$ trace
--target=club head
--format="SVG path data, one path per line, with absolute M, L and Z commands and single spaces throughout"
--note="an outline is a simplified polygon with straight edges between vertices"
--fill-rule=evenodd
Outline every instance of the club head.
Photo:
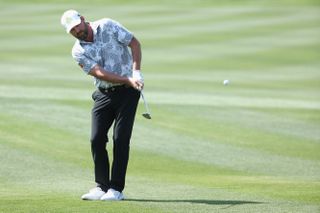
M 151 119 L 151 115 L 148 113 L 144 113 L 142 114 L 144 118 L 145 117 L 147 119 Z

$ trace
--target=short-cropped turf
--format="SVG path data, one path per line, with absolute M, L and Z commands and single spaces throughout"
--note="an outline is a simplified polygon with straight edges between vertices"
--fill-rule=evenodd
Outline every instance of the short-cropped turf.
M 99 0 L 83 1 L 41 0 L 0 0 L 0 212 L 128 212 L 132 213 L 159 212 L 319 212 L 320 204 L 320 46 L 320 7 L 318 1 L 279 0 L 261 1 L 240 0 L 236 1 L 186 0 L 169 1 L 143 0 L 132 1 L 120 0 L 105 1 Z M 91 94 L 94 89 L 91 78 L 85 75 L 73 60 L 70 53 L 74 40 L 60 25 L 60 15 L 70 8 L 82 11 L 89 21 L 105 17 L 109 17 L 119 21 L 135 33 L 141 42 L 143 53 L 142 71 L 145 79 L 145 95 L 152 113 L 152 119 L 148 120 L 141 116 L 146 111 L 140 99 L 131 145 L 131 151 L 125 191 L 125 200 L 120 202 L 84 202 L 79 197 L 94 186 L 93 169 L 89 143 L 90 127 Z M 227 87 L 222 84 L 225 78 L 231 82 Z M 107 147 L 112 153 L 112 141 Z

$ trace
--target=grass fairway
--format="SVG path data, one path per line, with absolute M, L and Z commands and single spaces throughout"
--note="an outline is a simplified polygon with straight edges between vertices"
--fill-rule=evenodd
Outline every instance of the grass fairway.
M 223 1 L 196 0 L 166 1 L 145 0 L 131 1 L 106 1 L 92 0 L 87 5 L 84 0 L 74 1 L 50 0 L 46 1 L 0 0 L 0 204 L 0 212 L 12 213 L 19 212 L 128 212 L 132 213 L 183 212 L 320 212 L 320 5 L 317 0 Z M 80 200 L 80 196 L 94 185 L 92 163 L 89 143 L 90 127 L 91 94 L 94 89 L 91 77 L 85 75 L 73 60 L 70 54 L 74 39 L 66 34 L 60 23 L 60 17 L 65 9 L 76 8 L 91 21 L 105 17 L 114 18 L 133 31 L 142 43 L 143 51 L 143 70 L 146 82 L 145 93 L 154 119 L 146 120 L 141 115 L 144 111 L 143 103 L 140 102 L 132 139 L 131 152 L 125 191 L 126 200 L 122 202 L 86 202 Z M 229 79 L 231 83 L 227 86 L 222 85 L 223 79 Z M 110 143 L 108 149 L 113 150 Z

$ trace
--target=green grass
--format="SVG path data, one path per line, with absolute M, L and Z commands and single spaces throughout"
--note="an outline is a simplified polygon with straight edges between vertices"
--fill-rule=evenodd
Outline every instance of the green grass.
M 88 5 L 86 1 L 34 0 L 0 1 L 0 194 L 0 212 L 196 212 L 320 212 L 320 204 L 320 46 L 320 1 L 310 0 L 253 1 L 249 0 L 233 1 L 186 0 L 182 1 L 134 1 L 120 0 L 104 1 L 94 0 Z M 91 94 L 94 89 L 91 78 L 83 73 L 73 60 L 70 54 L 74 39 L 66 34 L 59 22 L 61 14 L 68 8 L 78 9 L 89 21 L 109 16 L 119 21 L 134 33 L 142 43 L 143 53 L 143 71 L 146 83 L 145 95 L 151 107 L 153 119 L 148 121 L 140 115 L 145 109 L 140 101 L 133 133 L 125 194 L 127 199 L 122 202 L 85 202 L 80 200 L 80 196 L 93 186 L 93 172 L 89 141 L 90 127 Z M 224 78 L 231 81 L 230 86 L 222 86 Z M 112 143 L 107 149 L 112 150 Z

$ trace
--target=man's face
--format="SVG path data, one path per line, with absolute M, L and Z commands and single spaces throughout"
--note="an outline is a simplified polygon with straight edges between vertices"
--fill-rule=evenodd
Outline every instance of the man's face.
M 81 19 L 81 23 L 73 27 L 70 32 L 73 36 L 80 40 L 85 40 L 87 38 L 88 34 L 88 26 L 83 19 Z

